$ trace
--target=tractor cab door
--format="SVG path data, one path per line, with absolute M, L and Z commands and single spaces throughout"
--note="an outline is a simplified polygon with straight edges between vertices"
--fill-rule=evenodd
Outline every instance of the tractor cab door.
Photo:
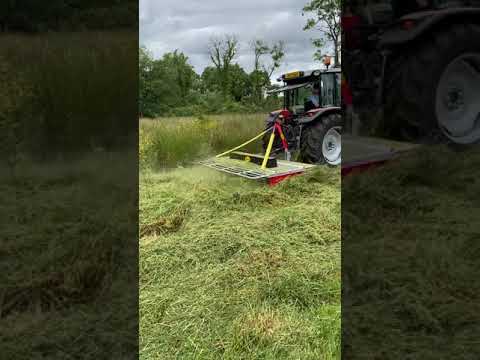
M 322 74 L 321 81 L 321 107 L 341 107 L 341 72 L 331 72 Z

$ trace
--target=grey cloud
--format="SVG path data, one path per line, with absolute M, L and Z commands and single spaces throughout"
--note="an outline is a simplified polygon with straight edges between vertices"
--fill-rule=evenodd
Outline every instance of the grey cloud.
M 300 14 L 303 2 L 299 0 L 251 0 L 235 1 L 207 0 L 201 1 L 197 0 L 140 0 L 140 42 L 151 50 L 155 57 L 160 57 L 165 53 L 177 49 L 185 53 L 189 57 L 197 72 L 201 73 L 206 66 L 210 65 L 208 54 L 208 43 L 212 36 L 227 34 L 236 34 L 240 42 L 240 47 L 237 62 L 249 72 L 253 66 L 252 51 L 249 45 L 254 38 L 259 38 L 271 43 L 282 39 L 286 42 L 287 54 L 285 63 L 275 76 L 287 71 L 295 69 L 310 69 L 320 66 L 313 61 L 314 50 L 309 38 L 319 35 L 301 30 L 307 19 Z

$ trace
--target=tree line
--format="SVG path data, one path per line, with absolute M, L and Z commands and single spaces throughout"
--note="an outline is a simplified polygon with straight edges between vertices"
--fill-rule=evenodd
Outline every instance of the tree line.
M 166 54 L 160 59 L 155 59 L 145 46 L 140 48 L 139 57 L 139 115 L 149 117 L 176 115 L 183 116 L 208 113 L 262 111 L 270 110 L 276 106 L 280 106 L 278 97 L 265 96 L 265 90 L 279 85 L 271 84 L 271 77 L 275 70 L 279 68 L 284 60 L 286 48 L 283 41 L 270 44 L 261 39 L 254 39 L 250 45 L 253 70 L 249 73 L 236 62 L 239 47 L 238 38 L 232 34 L 210 39 L 208 46 L 210 63 L 201 74 L 197 74 L 185 54 L 176 50 Z M 334 66 L 340 66 L 341 58 L 341 27 L 340 22 L 341 0 L 311 0 L 302 8 L 302 15 L 307 16 L 304 31 L 314 30 L 320 37 L 311 38 L 315 50 L 314 59 L 320 61 L 329 54 L 325 50 L 329 46 L 333 49 Z
M 210 39 L 208 50 L 211 64 L 205 68 L 201 74 L 196 73 L 187 56 L 178 50 L 165 54 L 159 59 L 154 59 L 151 53 L 145 47 L 141 47 L 139 53 L 139 112 L 141 116 L 152 117 L 174 115 L 191 115 L 201 113 L 213 113 L 247 111 L 257 111 L 276 105 L 279 100 L 275 97 L 269 97 L 265 95 L 266 90 L 272 87 L 270 79 L 275 70 L 281 66 L 285 56 L 285 43 L 281 41 L 270 44 L 260 39 L 253 40 L 250 45 L 252 57 L 253 70 L 248 72 L 236 62 L 239 46 L 238 38 L 232 34 Z

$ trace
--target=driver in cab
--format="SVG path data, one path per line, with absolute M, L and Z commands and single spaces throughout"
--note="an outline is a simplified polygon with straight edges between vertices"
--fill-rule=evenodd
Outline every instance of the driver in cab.
M 307 112 L 311 110 L 316 109 L 320 107 L 320 88 L 319 83 L 316 83 L 312 85 L 311 86 L 312 93 L 305 103 L 304 109 L 306 109 L 303 111 Z

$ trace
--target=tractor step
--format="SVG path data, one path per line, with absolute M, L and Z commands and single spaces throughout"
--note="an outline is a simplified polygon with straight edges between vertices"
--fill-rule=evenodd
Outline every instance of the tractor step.
M 250 162 L 258 165 L 262 165 L 264 160 L 265 155 L 253 154 L 242 152 L 235 151 L 230 154 L 230 158 L 232 159 L 245 161 L 246 162 Z M 278 166 L 276 157 L 270 156 L 267 161 L 266 166 L 268 168 L 274 168 Z

